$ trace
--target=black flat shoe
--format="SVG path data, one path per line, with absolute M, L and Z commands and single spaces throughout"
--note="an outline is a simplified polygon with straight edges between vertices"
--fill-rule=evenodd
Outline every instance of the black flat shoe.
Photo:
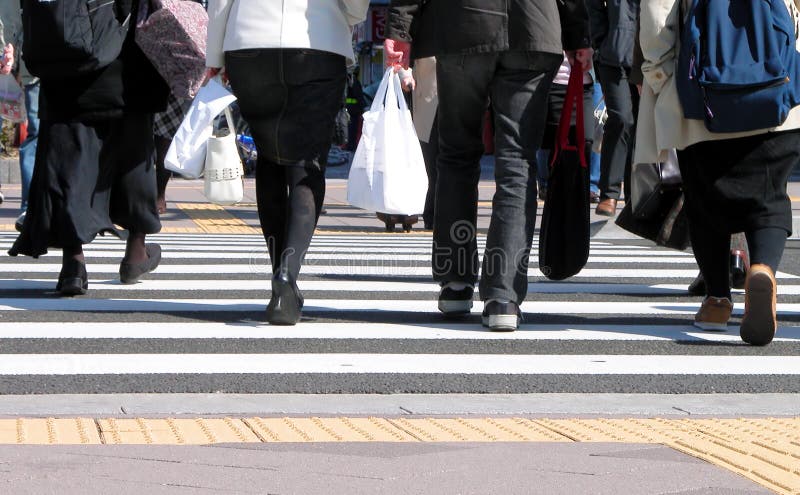
M 159 265 L 161 258 L 161 249 L 160 245 L 154 243 L 145 245 L 148 258 L 140 263 L 134 263 L 122 262 L 119 269 L 120 281 L 124 284 L 130 284 L 137 283 L 139 278 L 143 275 L 152 271 Z
M 295 282 L 289 276 L 285 271 L 280 271 L 273 276 L 271 285 L 272 289 L 272 295 L 266 311 L 267 321 L 273 325 L 294 325 L 300 320 L 301 312 L 304 301 Z
M 56 290 L 60 295 L 69 297 L 79 295 L 84 295 L 88 290 L 88 275 L 86 270 L 85 263 L 75 260 L 70 260 L 62 266 L 57 285 Z

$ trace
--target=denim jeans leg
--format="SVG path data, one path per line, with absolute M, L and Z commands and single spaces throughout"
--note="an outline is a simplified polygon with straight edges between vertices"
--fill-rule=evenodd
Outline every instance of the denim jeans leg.
M 495 70 L 497 53 L 443 56 L 437 58 L 437 81 L 439 97 L 438 119 L 439 127 L 439 152 L 437 160 L 436 203 L 434 218 L 434 230 L 432 254 L 433 279 L 441 283 L 460 282 L 475 286 L 478 276 L 477 229 L 477 208 L 480 161 L 484 148 L 482 137 L 483 119 L 489 96 L 489 89 Z
M 634 104 L 626 69 L 598 64 L 596 68 L 597 74 L 602 85 L 608 116 L 604 129 L 603 147 L 601 157 L 601 167 L 600 186 L 601 198 L 608 198 L 619 199 L 621 195 L 622 183 L 625 177 L 626 169 L 630 169 L 629 161 L 633 144 L 635 120 L 634 115 Z
M 20 146 L 19 153 L 19 162 L 22 188 L 21 201 L 21 210 L 26 211 L 27 209 L 30 187 L 32 179 L 38 138 L 39 124 L 38 112 L 39 100 L 39 82 L 25 86 L 25 99 L 27 114 L 27 137 Z
M 501 57 L 492 85 L 491 95 L 495 111 L 495 175 L 496 189 L 492 204 L 492 216 L 488 232 L 480 282 L 480 295 L 482 300 L 503 299 L 521 304 L 527 294 L 528 278 L 528 262 L 535 226 L 537 203 L 536 192 L 535 151 L 543 136 L 546 116 L 548 94 L 554 73 L 560 62 L 559 57 L 523 52 L 506 52 Z
M 540 149 L 535 152 L 538 188 L 542 190 L 546 189 L 549 176 L 549 168 L 550 150 Z
M 589 167 L 590 173 L 590 189 L 591 191 L 599 194 L 599 186 L 601 163 L 601 153 L 592 152 L 591 154 Z M 595 82 L 593 85 L 593 109 L 597 108 L 603 100 L 603 95 L 601 86 L 599 82 Z

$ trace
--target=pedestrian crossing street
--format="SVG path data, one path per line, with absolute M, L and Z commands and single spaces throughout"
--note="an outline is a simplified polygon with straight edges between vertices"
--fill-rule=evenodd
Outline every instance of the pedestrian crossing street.
M 59 250 L 37 259 L 0 256 L 0 394 L 31 393 L 223 392 L 240 393 L 603 393 L 675 393 L 800 392 L 800 268 L 778 272 L 780 329 L 774 343 L 762 349 L 741 344 L 737 325 L 744 307 L 741 290 L 735 296 L 734 317 L 726 332 L 703 332 L 690 325 L 701 300 L 686 295 L 686 287 L 698 272 L 692 254 L 653 247 L 643 240 L 594 238 L 588 265 L 576 278 L 560 282 L 547 281 L 536 268 L 536 243 L 532 252 L 528 297 L 522 306 L 526 321 L 516 333 L 492 333 L 480 326 L 481 302 L 476 300 L 472 315 L 456 321 L 443 320 L 437 309 L 438 286 L 430 280 L 430 235 L 340 234 L 315 235 L 298 285 L 305 296 L 304 318 L 296 327 L 272 327 L 264 323 L 264 310 L 269 297 L 269 265 L 263 238 L 255 235 L 161 234 L 147 238 L 163 247 L 162 264 L 138 285 L 120 285 L 117 273 L 125 242 L 103 236 L 85 248 L 91 288 L 86 297 L 57 298 L 54 289 L 60 266 Z M 7 251 L 17 234 L 0 232 L 0 253 Z

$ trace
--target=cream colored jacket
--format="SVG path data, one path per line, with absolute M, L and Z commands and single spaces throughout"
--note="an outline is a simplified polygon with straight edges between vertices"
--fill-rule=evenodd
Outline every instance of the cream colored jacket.
M 369 5 L 369 0 L 209 0 L 208 5 L 209 18 L 206 61 L 208 67 L 222 67 L 224 63 L 224 52 L 252 48 L 308 48 L 332 52 L 346 56 L 349 65 L 353 63 L 354 57 L 352 46 L 352 27 L 365 19 Z
M 781 127 L 741 133 L 713 133 L 707 130 L 702 120 L 684 119 L 674 76 L 680 45 L 679 0 L 641 0 L 640 40 L 644 59 L 642 70 L 645 80 L 642 90 L 637 126 L 634 163 L 651 163 L 665 160 L 669 149 L 684 149 L 688 146 L 699 142 L 740 137 L 774 131 L 780 131 L 800 128 L 800 107 L 795 107 Z M 795 18 L 796 33 L 800 33 L 800 0 L 785 0 Z M 797 46 L 800 51 L 800 39 Z

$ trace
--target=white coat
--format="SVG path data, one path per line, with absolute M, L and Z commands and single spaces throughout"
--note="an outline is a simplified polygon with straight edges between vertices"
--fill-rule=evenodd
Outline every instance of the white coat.
M 346 56 L 349 65 L 353 63 L 354 57 L 352 46 L 352 27 L 365 19 L 370 0 L 209 0 L 208 5 L 209 20 L 206 61 L 208 67 L 224 67 L 224 52 L 243 49 L 264 48 L 307 48 L 331 52 Z

